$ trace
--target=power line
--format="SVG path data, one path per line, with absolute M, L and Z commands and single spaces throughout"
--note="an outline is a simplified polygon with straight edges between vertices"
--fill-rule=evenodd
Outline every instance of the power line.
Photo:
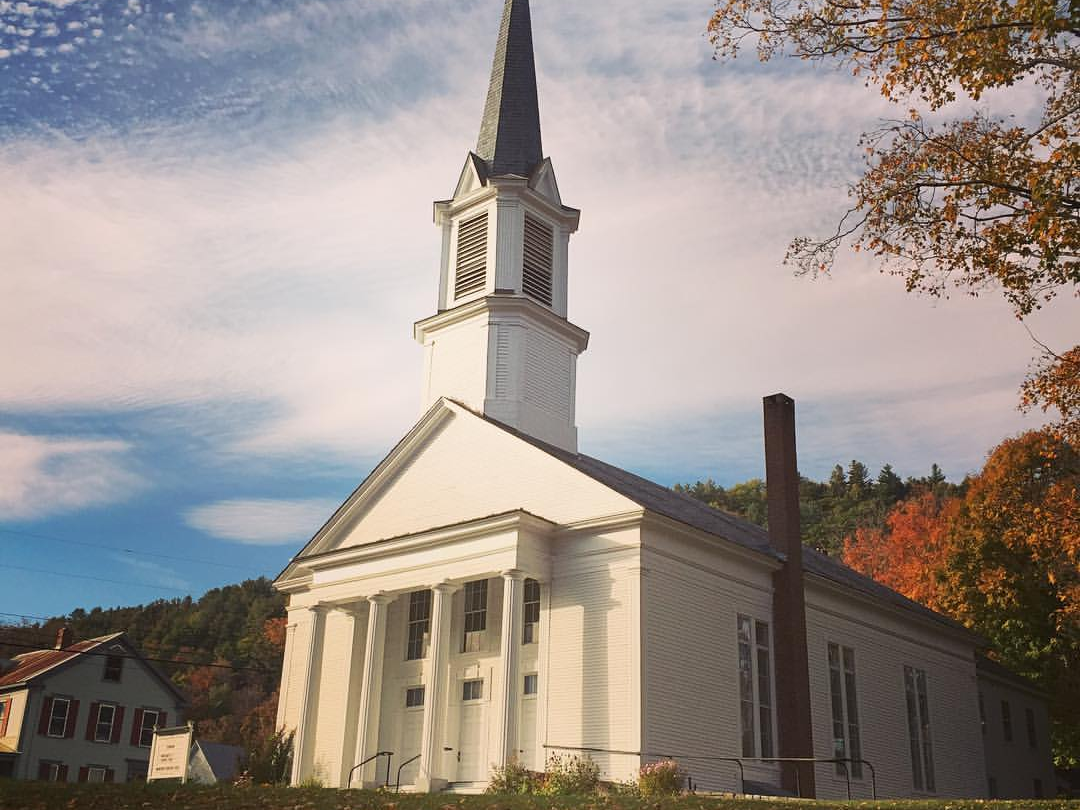
M 215 663 L 209 664 L 173 659 L 154 658 L 140 655 L 143 660 L 156 663 L 195 667 L 204 667 L 270 674 L 280 674 L 278 670 L 259 667 L 242 667 L 226 664 Z M 67 649 L 58 651 L 51 648 L 36 644 L 27 644 L 16 642 L 11 642 L 0 639 L 0 645 L 36 651 L 54 651 L 77 655 L 107 657 L 114 654 L 108 652 L 82 651 Z
M 0 616 L 6 616 L 25 619 L 35 619 L 43 621 L 48 621 L 53 617 L 48 617 L 25 614 L 12 613 L 0 612 Z
M 88 575 L 72 574 L 64 572 L 0 563 L 0 568 L 5 568 L 43 574 L 122 585 L 165 590 L 190 595 L 190 590 L 175 588 L 163 585 L 117 580 Z
M 84 541 L 73 540 L 49 535 L 0 528 L 0 533 L 17 536 L 67 544 L 115 551 L 140 556 L 153 557 L 175 561 L 201 564 L 233 569 L 250 571 L 250 567 L 238 565 L 158 553 Z

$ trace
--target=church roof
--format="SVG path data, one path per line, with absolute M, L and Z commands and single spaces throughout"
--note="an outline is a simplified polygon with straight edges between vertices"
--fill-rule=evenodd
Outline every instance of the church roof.
M 699 530 L 722 538 L 754 551 L 779 559 L 783 556 L 772 547 L 767 530 L 746 520 L 713 508 L 696 499 L 655 483 L 635 474 L 586 455 L 565 450 L 542 441 L 482 414 L 475 415 L 557 458 L 577 470 L 632 500 L 651 512 L 667 517 Z M 803 548 L 803 567 L 806 572 L 897 608 L 912 612 L 952 630 L 974 635 L 961 624 L 914 601 L 828 556 L 808 547 Z
M 492 176 L 512 174 L 528 177 L 543 158 L 529 0 L 506 0 L 497 45 L 490 83 L 476 153 L 486 164 Z

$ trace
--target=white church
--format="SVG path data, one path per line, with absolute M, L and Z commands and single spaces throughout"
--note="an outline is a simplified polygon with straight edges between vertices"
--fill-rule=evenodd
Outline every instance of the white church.
M 995 669 L 990 711 L 983 700 L 979 637 L 800 544 L 793 402 L 781 394 L 764 399 L 770 532 L 579 452 L 575 413 L 576 362 L 590 335 L 568 320 L 568 244 L 581 215 L 561 200 L 552 163 L 543 154 L 528 0 L 506 0 L 478 146 L 467 158 L 451 200 L 434 204 L 442 241 L 437 313 L 414 326 L 423 350 L 424 414 L 280 575 L 275 585 L 288 596 L 288 629 L 277 723 L 294 734 L 293 784 L 312 779 L 340 788 L 397 784 L 414 791 L 481 791 L 494 767 L 514 759 L 539 772 L 552 754 L 590 756 L 609 780 L 631 780 L 643 763 L 676 758 L 700 790 L 844 798 L 1027 795 L 1052 791 L 1047 715 L 1040 696 Z M 1015 715 L 1017 750 L 989 756 L 1000 701 Z M 1017 786 L 990 772 L 987 762 L 1000 762 Z

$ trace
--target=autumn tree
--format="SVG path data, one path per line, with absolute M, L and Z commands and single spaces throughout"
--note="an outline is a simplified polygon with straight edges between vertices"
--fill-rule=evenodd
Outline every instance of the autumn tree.
M 941 497 L 929 490 L 898 504 L 888 514 L 885 527 L 860 528 L 844 541 L 843 562 L 913 600 L 935 609 L 941 609 L 943 602 L 942 583 L 935 573 L 944 570 L 950 553 L 950 529 L 962 502 L 956 497 Z
M 733 58 L 744 44 L 752 44 L 763 61 L 784 54 L 848 68 L 892 101 L 910 106 L 904 114 L 863 137 L 864 174 L 848 189 L 853 202 L 834 233 L 824 238 L 801 237 L 792 241 L 786 260 L 812 276 L 831 270 L 838 248 L 846 242 L 877 257 L 884 271 L 903 277 L 907 290 L 941 297 L 954 288 L 973 296 L 997 288 L 1022 319 L 1062 292 L 1076 294 L 1080 281 L 1080 16 L 1069 0 L 719 0 L 708 30 L 718 58 Z M 1064 408 L 1062 419 L 1080 433 L 1078 347 L 1063 355 L 1045 354 L 1024 392 L 1024 406 Z M 1038 121 L 993 118 L 982 111 L 948 121 L 943 110 L 961 95 L 976 102 L 989 90 L 1022 84 L 1030 85 L 1042 100 Z M 1054 391 L 1073 392 L 1057 398 Z
M 1004 664 L 1031 678 L 1051 696 L 1055 753 L 1060 765 L 1075 765 L 1080 758 L 1080 455 L 1049 431 L 1034 431 L 1001 443 L 991 454 L 981 474 L 973 479 L 950 530 L 950 550 L 944 570 L 943 608 L 990 640 Z

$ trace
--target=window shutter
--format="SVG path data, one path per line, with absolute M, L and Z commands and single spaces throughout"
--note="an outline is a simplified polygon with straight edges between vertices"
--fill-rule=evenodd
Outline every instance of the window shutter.
M 104 775 L 104 782 L 109 783 L 114 782 L 114 770 L 110 768 L 106 768 Z
M 86 783 L 88 781 L 89 773 L 89 766 L 83 766 L 79 768 L 78 777 L 78 782 L 82 783 Z
M 522 289 L 525 294 L 547 306 L 552 306 L 553 245 L 554 234 L 552 228 L 543 222 L 526 214 L 524 226 L 524 251 Z
M 486 284 L 486 271 L 488 232 L 488 212 L 483 213 L 460 223 L 458 227 L 457 256 L 455 279 L 455 298 L 460 298 L 484 288 Z
M 74 737 L 76 727 L 79 705 L 79 700 L 71 700 L 69 703 L 68 715 L 64 735 L 64 737 L 70 739 Z
M 121 737 L 123 722 L 125 711 L 125 707 L 121 706 L 116 706 L 114 716 L 110 744 L 118 744 Z
M 141 735 L 141 730 L 143 718 L 143 709 L 137 708 L 134 713 L 133 718 L 133 723 L 130 738 L 130 746 L 139 746 Z
M 5 702 L 0 702 L 0 705 L 4 706 L 3 719 L 2 723 L 0 723 L 0 737 L 6 736 L 9 720 L 10 719 L 11 705 L 12 701 L 7 701 Z
M 167 715 L 165 712 L 161 712 L 158 717 L 157 726 L 159 728 L 167 728 Z
M 38 734 L 43 736 L 47 734 L 52 707 L 53 699 L 50 697 L 46 697 L 43 702 L 39 722 Z
M 49 775 L 50 767 L 48 763 L 44 762 L 39 762 L 38 779 L 48 781 Z
M 86 729 L 85 739 L 93 742 L 94 738 L 95 727 L 97 723 L 100 704 L 96 702 L 93 702 L 90 707 Z
M 58 766 L 58 771 L 57 780 L 60 782 L 67 782 L 68 778 L 68 767 L 65 763 Z

